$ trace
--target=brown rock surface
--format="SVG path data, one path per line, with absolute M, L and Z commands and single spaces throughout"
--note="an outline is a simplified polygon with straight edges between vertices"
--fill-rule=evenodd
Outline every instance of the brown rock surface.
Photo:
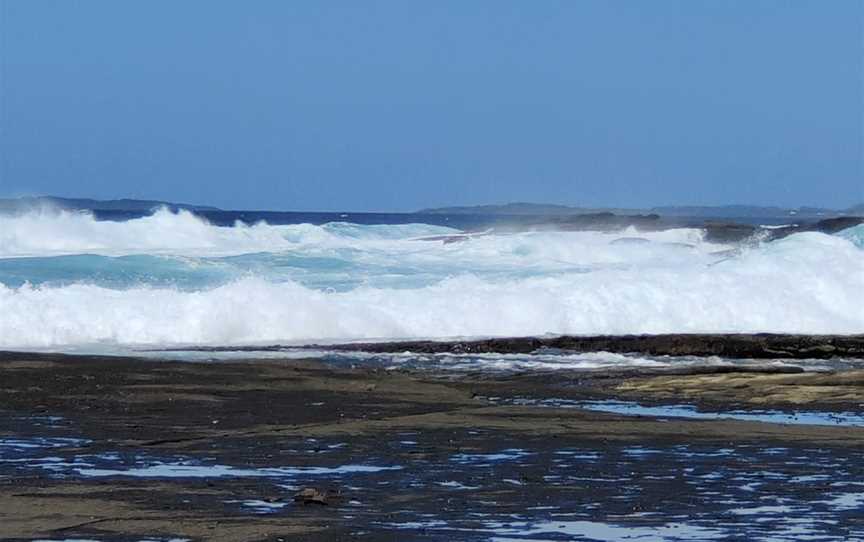
M 781 408 L 788 403 L 843 404 L 862 402 L 862 373 L 771 375 L 758 374 L 682 375 L 602 372 L 510 375 L 499 377 L 365 369 L 338 369 L 313 361 L 264 361 L 204 363 L 181 363 L 122 358 L 7 353 L 0 356 L 0 438 L 20 436 L 30 415 L 61 416 L 72 432 L 93 442 L 50 451 L 52 455 L 115 453 L 167 457 L 198 457 L 219 464 L 252 469 L 287 465 L 301 469 L 297 485 L 310 488 L 320 481 L 303 475 L 302 468 L 356 464 L 395 465 L 418 474 L 425 485 L 418 488 L 401 481 L 399 470 L 383 486 L 373 478 L 351 482 L 363 486 L 347 490 L 345 502 L 361 502 L 352 514 L 342 514 L 343 506 L 299 506 L 266 479 L 250 477 L 195 479 L 53 477 L 37 472 L 12 478 L 0 476 L 0 538 L 97 538 L 114 535 L 184 537 L 200 540 L 348 540 L 351 533 L 378 529 L 388 511 L 407 510 L 461 518 L 467 505 L 441 484 L 458 476 L 466 482 L 489 473 L 491 481 L 470 493 L 474 503 L 493 502 L 499 508 L 523 511 L 526 503 L 567 503 L 575 499 L 612 499 L 602 488 L 534 483 L 549 474 L 550 461 L 498 466 L 495 471 L 452 461 L 461 454 L 495 454 L 508 449 L 525 448 L 532 457 L 554 457 L 559 449 L 592 448 L 601 455 L 591 467 L 612 477 L 618 470 L 620 449 L 633 445 L 671 447 L 683 445 L 815 447 L 855 451 L 864 444 L 864 427 L 792 426 L 728 420 L 681 420 L 673 423 L 648 417 L 614 415 L 572 408 L 509 405 L 492 402 L 485 397 L 596 399 L 625 396 L 708 399 L 717 403 L 747 401 Z M 284 503 L 284 513 L 262 515 L 239 511 L 243 499 Z M 659 455 L 643 468 L 661 468 L 667 459 Z M 656 490 L 648 488 L 645 503 L 662 500 Z M 522 480 L 517 487 L 505 479 Z M 399 444 L 409 438 L 416 444 Z
M 736 402 L 741 404 L 768 405 L 811 405 L 818 404 L 823 406 L 840 405 L 864 406 L 864 370 L 829 373 L 810 373 L 790 375 L 780 374 L 719 374 L 703 375 L 659 376 L 629 380 L 614 388 L 625 396 L 679 400 L 683 399 L 724 403 Z

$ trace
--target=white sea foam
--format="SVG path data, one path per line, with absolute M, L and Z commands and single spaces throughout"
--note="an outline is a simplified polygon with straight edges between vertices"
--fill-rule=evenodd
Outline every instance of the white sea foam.
M 643 247 L 609 245 L 610 241 L 629 236 L 662 243 L 698 245 L 702 243 L 702 231 L 697 229 L 680 229 L 641 233 L 631 228 L 618 233 L 582 232 L 532 232 L 520 234 L 474 237 L 470 242 L 446 245 L 423 238 L 460 233 L 452 228 L 420 224 L 386 225 L 362 225 L 335 222 L 319 226 L 309 224 L 281 225 L 235 223 L 234 227 L 218 227 L 187 211 L 172 212 L 163 208 L 146 217 L 121 222 L 97 220 L 87 212 L 46 210 L 17 215 L 0 215 L 0 258 L 52 256 L 74 254 L 96 254 L 112 256 L 135 254 L 169 254 L 187 256 L 218 256 L 301 249 L 310 253 L 337 249 L 374 250 L 401 255 L 424 254 L 429 255 L 444 254 L 467 260 L 488 257 L 498 259 L 509 254 L 516 257 L 573 263 L 576 254 L 582 262 L 620 262 L 625 254 L 648 255 L 651 251 Z M 707 249 L 723 248 L 711 244 Z
M 361 226 L 336 223 L 324 226 L 316 226 L 307 224 L 276 226 L 261 223 L 250 225 L 239 222 L 232 227 L 218 227 L 187 211 L 174 212 L 163 208 L 148 216 L 121 222 L 96 220 L 91 213 L 48 209 L 13 215 L 0 215 L 0 258 L 47 256 L 84 253 L 116 256 L 130 254 L 167 254 L 216 256 L 291 249 L 306 245 L 347 246 L 360 240 L 375 241 L 454 233 L 453 229 L 423 225 Z
M 857 245 L 861 226 L 836 236 L 806 232 L 733 255 L 715 253 L 728 247 L 704 242 L 700 230 L 683 229 L 660 232 L 542 232 L 484 236 L 451 245 L 416 238 L 454 230 L 423 225 L 363 226 L 349 224 L 215 227 L 188 213 L 160 211 L 149 217 L 125 222 L 99 222 L 83 213 L 38 213 L 0 219 L 0 347 L 47 348 L 92 344 L 140 345 L 286 343 L 354 339 L 616 333 L 731 332 L 864 333 L 864 251 Z M 62 275 L 58 269 L 67 263 L 47 255 L 85 252 L 181 256 L 183 268 L 162 268 L 159 282 L 142 271 L 131 284 L 109 278 L 128 271 L 129 262 L 117 257 L 75 262 L 75 273 Z M 33 268 L 16 269 L 18 280 L 4 283 L 4 264 L 23 254 L 40 255 L 33 265 L 64 277 L 64 281 L 37 280 L 21 285 Z M 163 275 L 183 272 L 184 287 L 166 287 Z M 214 283 L 212 267 L 235 270 Z M 244 254 L 205 260 L 189 254 Z M 623 237 L 644 238 L 640 243 L 613 242 Z
M 55 287 L 0 287 L 0 344 L 7 346 L 44 346 L 107 342 L 128 344 L 231 343 L 481 335 L 522 335 L 550 333 L 772 332 L 851 333 L 864 331 L 864 278 L 862 252 L 846 241 L 819 234 L 802 234 L 717 264 L 629 269 L 605 268 L 591 272 L 493 281 L 469 275 L 456 276 L 422 288 L 402 289 L 360 287 L 343 293 L 310 289 L 293 282 L 273 283 L 251 277 L 208 290 L 189 292 L 144 287 L 118 290 L 83 284 Z

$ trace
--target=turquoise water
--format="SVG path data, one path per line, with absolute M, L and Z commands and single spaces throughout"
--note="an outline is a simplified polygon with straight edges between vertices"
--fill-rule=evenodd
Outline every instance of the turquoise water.
M 864 333 L 864 225 L 833 235 L 803 232 L 772 243 L 739 247 L 707 242 L 698 228 L 643 233 L 632 228 L 611 232 L 538 232 L 462 234 L 453 228 L 420 224 L 362 225 L 349 223 L 215 226 L 190 213 L 162 211 L 123 222 L 100 221 L 85 213 L 45 211 L 0 218 L 0 347 L 69 349 L 86 345 L 154 346 L 208 344 L 298 343 L 322 341 L 555 334 L 604 334 L 686 332 Z

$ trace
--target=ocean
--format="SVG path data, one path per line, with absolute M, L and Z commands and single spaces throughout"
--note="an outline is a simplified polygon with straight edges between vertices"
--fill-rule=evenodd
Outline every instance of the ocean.
M 142 541 L 339 539 L 465 541 L 660 540 L 863 541 L 864 473 L 861 355 L 818 359 L 752 358 L 575 350 L 550 340 L 528 352 L 424 353 L 422 348 L 348 352 L 331 343 L 405 339 L 479 337 L 728 332 L 861 333 L 864 329 L 864 224 L 831 235 L 808 230 L 771 241 L 718 242 L 699 226 L 657 230 L 565 231 L 499 224 L 479 216 L 423 216 L 259 214 L 205 216 L 163 209 L 147 214 L 109 215 L 48 209 L 0 216 L 0 477 L 0 538 L 7 540 L 134 540 Z M 132 359 L 84 355 L 65 358 L 53 353 L 132 354 Z M 795 348 L 809 356 L 806 340 Z
M 619 231 L 482 231 L 491 224 L 488 217 L 425 215 L 419 224 L 416 215 L 336 213 L 195 213 L 160 209 L 150 214 L 73 212 L 44 209 L 0 218 L 0 348 L 63 351 L 166 348 L 181 345 L 305 344 L 358 340 L 584 334 L 715 332 L 864 333 L 864 225 L 832 235 L 813 232 L 795 234 L 774 242 L 742 246 L 708 242 L 699 227 L 643 232 L 630 228 Z M 465 229 L 479 231 L 476 235 L 446 239 Z

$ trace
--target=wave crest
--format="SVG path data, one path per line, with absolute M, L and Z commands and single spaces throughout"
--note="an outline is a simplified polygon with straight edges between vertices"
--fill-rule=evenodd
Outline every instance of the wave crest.
M 238 222 L 232 227 L 213 226 L 203 218 L 183 209 L 176 212 L 162 207 L 149 216 L 120 222 L 96 220 L 92 213 L 49 209 L 39 209 L 16 215 L 0 215 L 0 258 L 31 256 L 48 256 L 89 253 L 114 256 L 133 254 L 173 254 L 211 256 L 285 250 L 295 248 L 299 245 L 336 245 L 365 240 L 386 240 L 456 232 L 449 228 L 421 225 L 370 226 L 336 223 L 319 226 L 308 224 L 273 226 L 263 222 L 252 225 Z
M 128 345 L 221 344 L 476 336 L 701 332 L 863 333 L 864 325 L 864 255 L 861 225 L 835 236 L 805 232 L 739 251 L 705 242 L 701 230 L 684 229 L 655 232 L 537 232 L 484 236 L 451 245 L 417 238 L 455 231 L 426 225 L 372 226 L 345 224 L 275 226 L 264 224 L 216 227 L 186 211 L 175 213 L 163 209 L 148 217 L 124 222 L 99 222 L 86 213 L 33 212 L 0 220 L 0 347 L 57 347 L 102 343 Z M 39 257 L 20 259 L 30 252 Z
M 11 347 L 45 347 L 74 344 L 105 343 L 148 345 L 183 344 L 224 344 L 356 339 L 471 336 L 519 336 L 549 333 L 572 334 L 706 332 L 858 333 L 864 331 L 862 252 L 844 240 L 816 233 L 787 239 L 712 266 L 693 266 L 685 268 L 605 269 L 593 272 L 495 281 L 470 275 L 455 276 L 425 287 L 409 289 L 361 287 L 342 292 L 311 289 L 292 281 L 277 283 L 249 277 L 208 290 L 183 292 L 170 288 L 136 288 L 117 290 L 82 284 L 59 287 L 0 287 L 0 345 Z

